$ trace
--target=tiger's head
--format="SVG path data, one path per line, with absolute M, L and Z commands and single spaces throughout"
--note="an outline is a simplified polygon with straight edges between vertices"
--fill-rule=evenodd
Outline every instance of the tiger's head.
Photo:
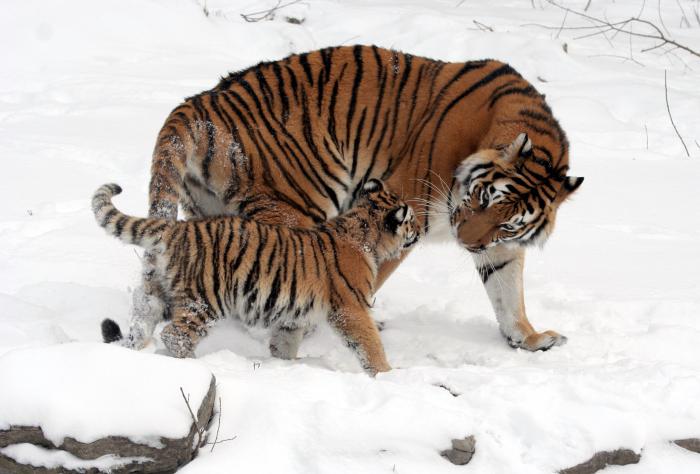
M 584 182 L 582 177 L 565 176 L 566 169 L 552 170 L 544 163 L 533 156 L 533 146 L 527 134 L 521 132 L 513 142 L 505 146 L 481 150 L 469 156 L 456 168 L 448 209 L 452 233 L 468 251 L 477 253 L 499 244 L 526 246 L 531 245 L 543 245 L 553 229 L 558 207 Z M 547 173 L 543 174 L 526 165 L 528 161 L 538 163 Z
M 413 208 L 407 204 L 393 192 L 380 179 L 370 179 L 363 186 L 357 205 L 365 208 L 369 211 L 370 221 L 376 226 L 377 234 L 377 240 L 376 251 L 381 260 L 385 260 L 397 257 L 403 249 L 409 248 L 419 240 L 420 232 L 420 225 L 417 221 Z

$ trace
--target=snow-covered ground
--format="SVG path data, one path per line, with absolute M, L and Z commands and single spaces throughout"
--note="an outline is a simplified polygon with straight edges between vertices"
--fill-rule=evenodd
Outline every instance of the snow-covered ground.
M 213 86 L 220 75 L 258 62 L 335 44 L 370 43 L 450 61 L 490 57 L 508 61 L 544 93 L 570 138 L 572 174 L 587 177 L 579 193 L 559 211 L 558 227 L 544 250 L 529 253 L 526 270 L 526 302 L 531 321 L 540 329 L 556 329 L 569 337 L 569 344 L 540 354 L 511 349 L 502 341 L 484 291 L 468 256 L 453 245 L 423 243 L 377 295 L 376 318 L 387 323 L 382 335 L 393 371 L 370 380 L 331 331 L 324 327 L 303 344 L 299 361 L 271 359 L 264 334 L 227 321 L 200 345 L 197 360 L 216 375 L 223 408 L 220 437 L 236 439 L 202 451 L 183 473 L 246 472 L 322 473 L 395 472 L 549 473 L 582 462 L 599 450 L 623 447 L 644 451 L 640 465 L 609 468 L 609 473 L 700 473 L 700 456 L 669 444 L 667 440 L 700 436 L 700 59 L 680 50 L 640 52 L 656 43 L 622 34 L 577 38 L 596 31 L 568 29 L 591 24 L 542 1 L 306 0 L 282 10 L 275 20 L 247 23 L 238 15 L 273 6 L 277 1 L 131 0 L 53 2 L 14 0 L 0 5 L 0 353 L 73 341 L 99 341 L 99 321 L 108 316 L 126 325 L 131 288 L 137 284 L 140 266 L 138 253 L 104 234 L 95 224 L 88 205 L 92 191 L 103 182 L 116 181 L 126 189 L 117 204 L 131 214 L 145 215 L 150 155 L 157 131 L 170 110 L 184 97 Z M 614 21 L 638 14 L 665 26 L 672 38 L 700 52 L 699 1 L 592 0 L 588 13 Z M 451 439 L 475 434 L 478 451 L 468 467 L 455 467 L 438 455 Z M 664 69 L 668 76 L 668 96 L 674 119 L 691 152 L 688 158 L 666 115 Z M 589 2 L 578 0 L 566 4 L 580 10 Z M 301 25 L 285 22 L 285 15 L 305 20 Z M 1 379 L 2 388 L 22 382 Z

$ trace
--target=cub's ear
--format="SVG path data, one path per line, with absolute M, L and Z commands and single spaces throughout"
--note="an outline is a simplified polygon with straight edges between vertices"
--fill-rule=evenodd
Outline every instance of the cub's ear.
M 393 216 L 396 221 L 400 223 L 405 219 L 407 212 L 407 208 L 406 206 L 402 206 L 397 209 L 393 211 Z
M 386 215 L 385 220 L 385 226 L 393 233 L 395 233 L 398 226 L 403 223 L 407 216 L 408 212 L 408 205 L 403 205 L 399 207 L 394 209 Z
M 363 186 L 363 193 L 371 193 L 378 192 L 384 189 L 384 185 L 382 181 L 378 179 L 372 178 L 367 181 Z
M 555 203 L 560 203 L 569 198 L 573 192 L 574 192 L 580 187 L 585 178 L 581 177 L 565 176 L 560 189 L 555 199 Z

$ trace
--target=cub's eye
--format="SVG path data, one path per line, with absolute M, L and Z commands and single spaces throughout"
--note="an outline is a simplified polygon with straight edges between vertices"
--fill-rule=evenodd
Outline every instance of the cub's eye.
M 500 229 L 508 232 L 512 232 L 516 230 L 516 227 L 511 224 L 505 223 L 507 224 L 504 224 L 500 225 Z

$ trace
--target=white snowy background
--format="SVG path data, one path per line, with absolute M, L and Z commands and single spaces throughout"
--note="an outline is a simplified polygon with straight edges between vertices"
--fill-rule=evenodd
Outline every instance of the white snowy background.
M 12 0 L 0 6 L 0 353 L 77 341 L 99 342 L 99 322 L 107 316 L 127 325 L 131 289 L 138 283 L 140 262 L 136 251 L 109 237 L 94 223 L 88 201 L 98 185 L 114 180 L 126 190 L 115 202 L 126 212 L 145 216 L 150 157 L 156 134 L 170 110 L 185 97 L 214 86 L 221 75 L 266 60 L 336 44 L 375 44 L 444 60 L 458 61 L 489 57 L 509 62 L 544 93 L 571 140 L 571 174 L 587 178 L 577 195 L 560 209 L 557 228 L 545 249 L 529 252 L 526 267 L 526 307 L 537 329 L 554 329 L 570 337 L 567 345 L 536 354 L 510 349 L 500 337 L 488 300 L 468 255 L 453 244 L 421 244 L 377 295 L 375 318 L 387 324 L 382 336 L 393 371 L 371 379 L 362 373 L 353 356 L 326 327 L 304 342 L 299 361 L 271 359 L 265 334 L 225 321 L 200 345 L 197 362 L 216 374 L 223 409 L 220 438 L 236 439 L 205 450 L 181 472 L 370 473 L 550 473 L 588 459 L 596 451 L 624 447 L 644 452 L 639 465 L 607 468 L 610 473 L 700 473 L 700 456 L 669 444 L 667 440 L 700 436 L 700 58 L 678 49 L 640 52 L 656 42 L 612 33 L 581 38 L 598 30 L 566 28 L 592 24 L 542 1 L 436 0 L 306 0 L 279 11 L 274 20 L 247 24 L 239 15 L 273 7 L 277 1 L 108 0 L 40 1 Z M 670 37 L 700 52 L 700 1 L 576 0 L 566 5 L 615 22 L 638 14 L 664 27 Z M 478 452 L 467 467 L 455 467 L 437 454 L 455 438 L 475 434 Z M 691 154 L 688 158 L 669 121 L 664 94 L 664 70 L 667 74 L 670 110 Z M 0 388 L 26 382 L 18 378 L 0 381 Z M 285 22 L 286 15 L 304 20 L 301 25 Z

